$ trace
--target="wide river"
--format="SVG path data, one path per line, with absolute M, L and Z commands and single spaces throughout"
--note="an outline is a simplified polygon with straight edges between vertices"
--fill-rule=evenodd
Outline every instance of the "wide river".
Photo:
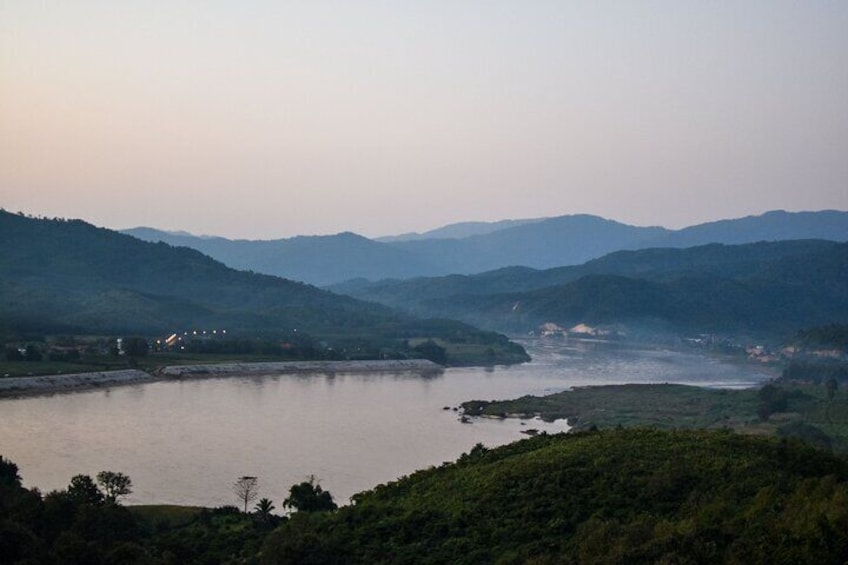
M 471 399 L 508 399 L 527 394 L 542 395 L 580 385 L 669 382 L 733 388 L 753 386 L 769 377 L 755 367 L 727 363 L 699 354 L 656 349 L 633 349 L 615 345 L 559 339 L 520 340 L 534 359 L 531 363 L 510 367 L 449 369 L 439 376 L 423 377 L 412 373 L 258 376 L 172 381 L 46 396 L 0 400 L 0 454 L 18 464 L 25 484 L 46 491 L 66 487 L 72 475 L 112 470 L 130 475 L 135 491 L 124 501 L 129 504 L 171 503 L 210 506 L 238 503 L 230 488 L 240 475 L 258 476 L 261 496 L 272 499 L 279 510 L 290 486 L 313 475 L 342 504 L 353 494 L 422 468 L 453 460 L 479 442 L 491 447 L 520 439 L 529 427 L 552 431 L 568 429 L 563 422 L 475 420 L 470 424 L 459 423 L 456 411 L 443 409 Z

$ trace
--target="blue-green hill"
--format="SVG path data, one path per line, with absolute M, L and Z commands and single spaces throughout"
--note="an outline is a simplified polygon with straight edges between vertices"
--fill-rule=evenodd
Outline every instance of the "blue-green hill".
M 76 220 L 37 219 L 0 211 L 0 331 L 11 334 L 25 332 L 76 334 L 123 334 L 162 335 L 185 329 L 226 329 L 230 335 L 261 336 L 286 340 L 309 338 L 323 347 L 352 343 L 367 356 L 417 354 L 411 350 L 417 340 L 435 339 L 486 354 L 468 358 L 464 362 L 513 362 L 526 359 L 525 352 L 502 336 L 448 320 L 422 320 L 377 304 L 365 302 L 297 282 L 230 268 L 192 249 L 172 247 L 163 243 L 152 243 Z

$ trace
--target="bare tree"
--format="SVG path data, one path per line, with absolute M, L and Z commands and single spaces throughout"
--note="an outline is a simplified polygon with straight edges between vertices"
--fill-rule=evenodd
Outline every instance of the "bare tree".
M 253 501 L 258 497 L 259 491 L 258 478 L 253 476 L 241 476 L 233 486 L 233 490 L 236 495 L 244 504 L 244 512 L 247 513 L 248 504 Z

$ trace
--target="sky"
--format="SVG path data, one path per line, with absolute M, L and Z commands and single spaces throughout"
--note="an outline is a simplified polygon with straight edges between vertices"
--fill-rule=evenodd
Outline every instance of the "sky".
M 371 237 L 432 229 L 449 223 L 589 213 L 635 225 L 660 225 L 671 228 L 774 210 L 848 209 L 848 2 L 808 0 L 620 1 L 540 0 L 312 1 L 0 0 L 0 208 L 39 216 L 73 218 L 116 229 L 144 226 L 237 238 L 262 239 L 352 231 Z

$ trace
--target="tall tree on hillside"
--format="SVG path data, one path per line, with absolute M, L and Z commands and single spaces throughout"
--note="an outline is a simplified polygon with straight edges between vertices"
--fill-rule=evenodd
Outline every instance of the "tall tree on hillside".
M 103 490 L 106 500 L 113 503 L 117 501 L 118 498 L 132 493 L 132 482 L 129 476 L 119 472 L 105 471 L 101 471 L 96 478 L 98 483 Z
M 90 476 L 81 474 L 72 477 L 67 489 L 67 493 L 70 499 L 76 504 L 87 504 L 98 505 L 103 503 L 105 497 Z
M 283 506 L 296 509 L 299 512 L 313 512 L 330 511 L 335 510 L 337 506 L 329 492 L 323 490 L 316 480 L 312 475 L 309 480 L 291 487 L 289 497 L 285 499 Z
M 247 513 L 248 504 L 258 498 L 259 490 L 258 478 L 254 476 L 241 476 L 233 486 L 233 490 L 239 500 L 243 502 L 244 508 L 244 512 Z

